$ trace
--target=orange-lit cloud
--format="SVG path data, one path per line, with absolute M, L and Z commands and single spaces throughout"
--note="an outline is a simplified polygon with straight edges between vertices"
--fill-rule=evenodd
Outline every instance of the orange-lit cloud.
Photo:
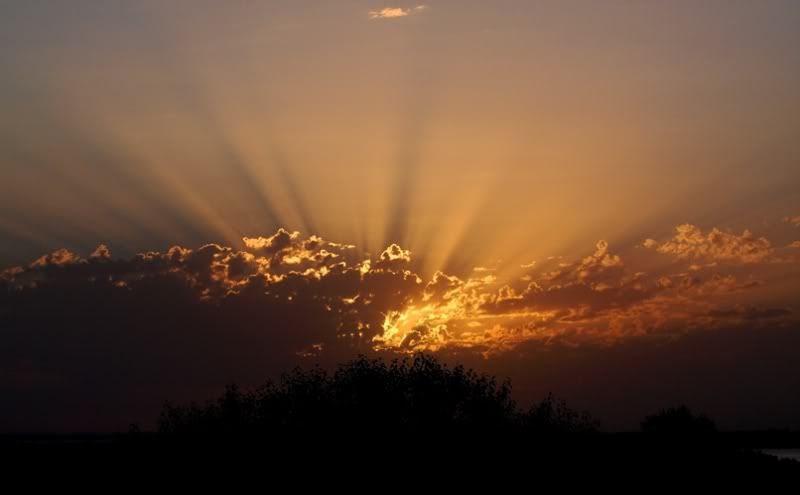
M 701 261 L 721 261 L 745 263 L 754 263 L 766 260 L 772 254 L 773 249 L 769 241 L 763 237 L 755 237 L 748 229 L 739 235 L 714 228 L 706 234 L 699 228 L 690 224 L 684 224 L 676 227 L 674 237 L 660 243 L 652 238 L 644 241 L 643 246 L 649 249 L 656 249 L 659 253 L 670 254 L 681 259 Z
M 31 265 L 31 267 L 44 267 L 50 265 L 64 265 L 73 263 L 79 260 L 79 256 L 64 248 L 62 248 L 48 255 L 43 256 L 34 261 Z
M 389 19 L 405 17 L 417 13 L 424 11 L 428 8 L 426 5 L 419 5 L 412 8 L 388 7 L 378 10 L 370 11 L 368 14 L 371 19 Z
M 500 284 L 493 268 L 480 267 L 464 278 L 437 271 L 428 281 L 412 269 L 412 252 L 394 243 L 375 258 L 361 257 L 353 246 L 281 229 L 269 237 L 244 237 L 243 250 L 212 244 L 193 249 L 175 246 L 164 252 L 146 252 L 129 259 L 113 259 L 107 246 L 101 245 L 85 259 L 63 248 L 26 266 L 5 270 L 0 278 L 10 290 L 2 304 L 7 308 L 27 299 L 45 306 L 58 291 L 69 290 L 78 306 L 99 300 L 123 314 L 149 312 L 143 294 L 182 302 L 165 310 L 175 322 L 187 317 L 186 312 L 212 313 L 214 323 L 237 332 L 239 328 L 259 328 L 265 341 L 281 341 L 270 346 L 278 353 L 305 355 L 363 349 L 405 352 L 459 348 L 487 356 L 505 352 L 528 340 L 572 345 L 613 343 L 630 337 L 677 336 L 692 329 L 714 328 L 737 321 L 742 324 L 791 319 L 794 313 L 784 306 L 746 305 L 738 295 L 770 287 L 768 281 L 754 273 L 733 272 L 713 262 L 699 265 L 695 261 L 726 260 L 735 270 L 764 259 L 773 251 L 768 241 L 746 232 L 739 236 L 714 229 L 706 235 L 694 226 L 679 226 L 675 237 L 664 242 L 650 241 L 646 245 L 687 263 L 660 268 L 628 265 L 605 241 L 598 241 L 593 252 L 571 263 L 555 256 L 540 263 L 523 265 L 519 274 Z M 45 311 L 57 326 L 60 305 Z M 21 331 L 27 323 L 24 317 L 16 323 Z

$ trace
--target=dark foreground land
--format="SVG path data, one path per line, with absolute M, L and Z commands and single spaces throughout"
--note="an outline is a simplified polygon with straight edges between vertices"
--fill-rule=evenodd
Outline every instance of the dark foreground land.
M 772 479 L 800 479 L 800 463 L 790 457 L 800 455 L 800 432 L 781 430 L 754 432 L 719 432 L 711 420 L 682 406 L 664 409 L 643 419 L 640 432 L 604 433 L 588 413 L 575 412 L 552 396 L 523 410 L 511 398 L 511 385 L 460 367 L 449 367 L 426 355 L 389 363 L 362 357 L 342 365 L 334 372 L 295 370 L 255 390 L 243 391 L 231 385 L 221 397 L 199 404 L 164 406 L 156 432 L 141 432 L 134 425 L 128 433 L 104 435 L 0 435 L 0 454 L 16 461 L 38 460 L 75 461 L 93 467 L 129 468 L 149 463 L 166 467 L 182 462 L 246 459 L 259 465 L 259 472 L 289 468 L 310 469 L 317 465 L 340 466 L 346 470 L 398 473 L 437 470 L 447 465 L 458 465 L 465 475 L 480 478 L 502 473 L 506 477 L 564 472 L 579 476 L 586 473 L 648 474 L 663 480 L 684 474 L 712 476 L 732 480 L 742 476 L 768 476 Z
M 67 472 L 98 472 L 113 477 L 135 473 L 166 475 L 184 473 L 192 476 L 242 472 L 261 477 L 297 478 L 297 473 L 304 473 L 317 483 L 332 476 L 357 476 L 362 480 L 422 472 L 440 481 L 454 475 L 460 477 L 459 484 L 481 483 L 514 486 L 532 479 L 546 479 L 565 485 L 602 484 L 636 484 L 640 478 L 671 486 L 701 480 L 715 484 L 754 483 L 760 487 L 792 485 L 800 479 L 800 462 L 768 453 L 762 450 L 799 453 L 800 435 L 786 432 L 754 432 L 716 433 L 713 438 L 657 437 L 643 433 L 603 433 L 502 437 L 437 435 L 424 437 L 375 432 L 373 436 L 351 435 L 344 431 L 312 439 L 308 436 L 244 437 L 197 436 L 177 438 L 155 433 L 103 435 L 21 435 L 0 437 L 0 455 L 15 460 L 9 466 L 69 466 Z

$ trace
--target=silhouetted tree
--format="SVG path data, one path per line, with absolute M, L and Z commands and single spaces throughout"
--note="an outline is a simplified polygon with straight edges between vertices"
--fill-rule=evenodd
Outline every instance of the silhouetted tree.
M 649 433 L 689 435 L 706 434 L 715 432 L 716 428 L 713 421 L 704 415 L 694 415 L 686 405 L 680 405 L 682 406 L 664 409 L 655 414 L 645 417 L 641 424 L 642 432 Z
M 597 430 L 598 425 L 587 411 L 578 412 L 568 408 L 565 401 L 557 399 L 551 394 L 541 402 L 532 406 L 521 418 L 521 425 L 525 431 L 543 433 L 589 433 Z
M 437 435 L 467 431 L 484 434 L 515 431 L 550 432 L 554 433 L 592 431 L 595 426 L 587 414 L 578 414 L 551 397 L 522 414 L 511 396 L 510 381 L 498 383 L 494 378 L 460 366 L 449 367 L 430 355 L 419 354 L 411 359 L 398 359 L 388 362 L 363 356 L 341 365 L 331 374 L 317 367 L 309 370 L 296 369 L 282 376 L 278 382 L 270 382 L 252 392 L 229 386 L 220 398 L 201 405 L 193 404 L 187 407 L 166 405 L 161 415 L 158 428 L 162 433 L 177 434 L 201 433 L 228 436 L 260 434 L 298 434 L 309 435 L 348 434 L 423 433 Z

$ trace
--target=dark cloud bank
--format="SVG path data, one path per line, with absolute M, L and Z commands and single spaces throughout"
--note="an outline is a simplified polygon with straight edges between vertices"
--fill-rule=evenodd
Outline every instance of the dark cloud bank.
M 354 247 L 280 230 L 271 237 L 245 238 L 242 250 L 210 244 L 194 250 L 178 247 L 116 260 L 104 245 L 85 257 L 61 249 L 26 266 L 7 269 L 0 276 L 0 395 L 0 431 L 123 431 L 132 421 L 151 426 L 165 400 L 181 402 L 213 396 L 232 380 L 249 387 L 296 365 L 332 365 L 358 353 L 387 355 L 424 350 L 512 380 L 519 401 L 539 400 L 551 391 L 598 416 L 607 428 L 635 428 L 643 415 L 658 408 L 684 402 L 715 417 L 723 428 L 800 427 L 800 359 L 800 330 L 788 308 L 719 303 L 719 294 L 737 294 L 763 284 L 720 271 L 717 262 L 762 263 L 774 254 L 766 240 L 682 229 L 673 240 L 645 242 L 642 249 L 691 263 L 645 274 L 631 269 L 601 241 L 593 254 L 575 263 L 544 263 L 501 285 L 490 276 L 460 278 L 439 273 L 427 282 L 411 270 L 411 253 L 394 244 L 372 259 L 359 257 Z M 423 308 L 411 327 L 401 328 L 409 307 Z

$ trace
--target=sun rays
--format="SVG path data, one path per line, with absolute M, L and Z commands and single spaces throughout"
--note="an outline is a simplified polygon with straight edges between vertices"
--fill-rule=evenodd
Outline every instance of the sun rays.
M 439 344 L 504 326 L 486 321 L 492 309 L 542 315 L 558 309 L 532 302 L 557 296 L 547 273 L 576 278 L 557 286 L 594 301 L 604 290 L 606 318 L 614 308 L 621 322 L 621 305 L 643 294 L 630 289 L 637 272 L 592 285 L 567 269 L 587 257 L 598 239 L 605 239 L 617 255 L 646 273 L 676 278 L 675 261 L 657 257 L 640 246 L 643 239 L 666 236 L 674 226 L 690 221 L 705 232 L 719 226 L 738 233 L 752 225 L 737 225 L 720 210 L 749 188 L 734 173 L 720 186 L 718 172 L 737 169 L 704 143 L 677 133 L 675 141 L 663 142 L 656 137 L 673 129 L 674 120 L 657 121 L 638 109 L 656 90 L 632 87 L 629 99 L 618 90 L 631 84 L 602 65 L 608 54 L 601 50 L 587 69 L 569 46 L 558 60 L 534 43 L 529 50 L 535 65 L 510 63 L 488 31 L 474 38 L 446 37 L 430 24 L 440 9 L 400 22 L 370 22 L 334 8 L 304 13 L 301 19 L 253 6 L 214 9 L 215 15 L 182 16 L 172 7 L 129 7 L 147 40 L 119 31 L 109 41 L 117 50 L 91 52 L 78 68 L 55 64 L 44 73 L 24 73 L 26 85 L 40 89 L 36 109 L 19 122 L 36 127 L 8 151 L 20 173 L 10 175 L 0 225 L 9 253 L 18 244 L 44 252 L 59 247 L 85 251 L 104 241 L 124 257 L 150 250 L 162 252 L 171 245 L 200 246 L 209 242 L 244 250 L 241 238 L 261 236 L 281 229 L 353 246 L 354 263 L 377 260 L 389 245 L 413 253 L 406 269 L 428 285 L 441 273 L 460 279 L 463 289 L 485 284 L 480 305 L 462 293 L 457 298 L 433 304 L 422 296 L 381 316 L 383 346 Z M 748 217 L 767 222 L 791 214 L 784 207 L 793 200 L 791 173 L 762 180 L 750 197 L 777 196 Z M 734 191 L 714 204 L 698 200 L 700 190 Z M 331 37 L 311 42 L 302 27 L 313 24 Z M 575 83 L 574 76 L 592 74 L 595 94 Z M 588 310 L 570 306 L 570 326 L 585 317 Z M 698 136 L 714 137 L 711 129 L 698 123 Z M 711 162 L 700 175 L 695 155 Z M 783 247 L 798 241 L 781 233 Z M 124 65 L 116 62 L 122 53 L 130 58 Z

